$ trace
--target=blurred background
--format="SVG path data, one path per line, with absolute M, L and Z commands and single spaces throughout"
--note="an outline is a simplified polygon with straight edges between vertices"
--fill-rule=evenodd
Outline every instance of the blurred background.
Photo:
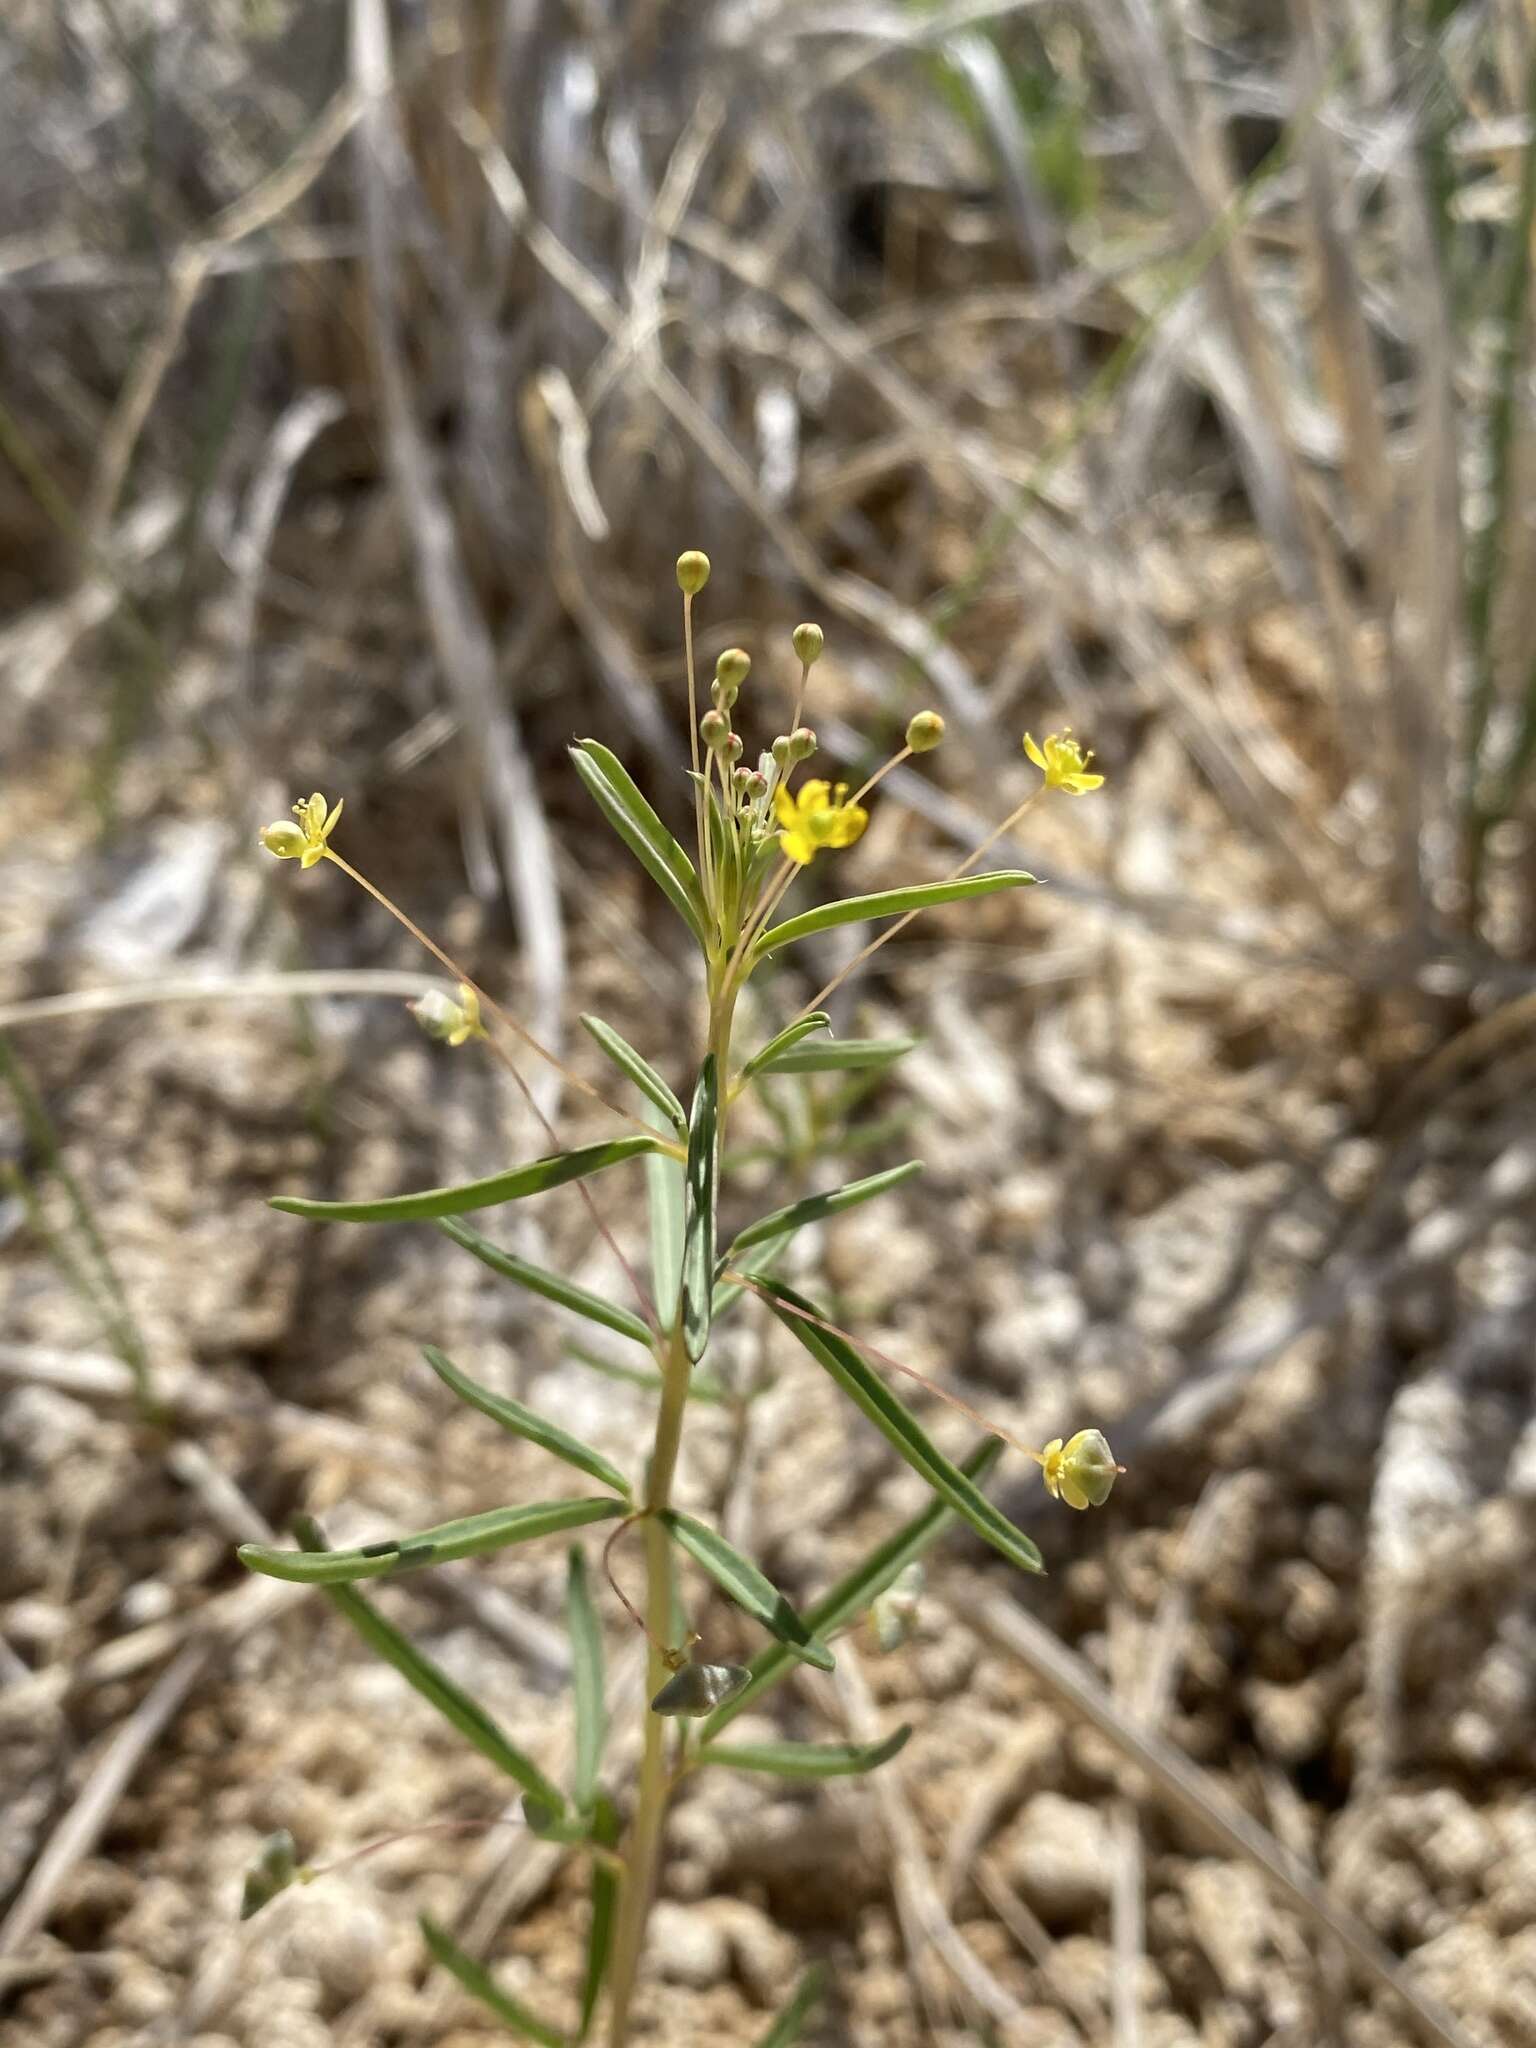
M 839 1683 L 786 1687 L 773 1718 L 805 1739 L 915 1722 L 899 1763 L 848 1787 L 704 1779 L 676 1814 L 646 2010 L 655 2043 L 754 2043 L 798 1967 L 820 1957 L 836 1975 L 809 2042 L 1069 2048 L 1375 2048 L 1536 2040 L 1536 1130 L 1536 557 L 1530 260 L 1536 193 L 1536 18 L 1526 0 L 416 0 L 10 0 L 0 57 L 0 2021 L 38 2048 L 482 2048 L 492 2023 L 421 1961 L 421 1905 L 547 2011 L 566 2011 L 581 1969 L 579 1876 L 515 1827 L 414 1837 L 236 1926 L 240 1873 L 280 1825 L 319 1863 L 395 1830 L 504 1813 L 491 1773 L 312 1599 L 241 1573 L 232 1546 L 306 1508 L 352 1539 L 525 1495 L 540 1459 L 453 1405 L 418 1357 L 424 1340 L 633 1460 L 649 1404 L 561 1321 L 423 1231 L 322 1231 L 266 1209 L 267 1194 L 376 1192 L 472 1177 L 545 1148 L 500 1068 L 426 1044 L 400 1000 L 433 984 L 434 963 L 343 877 L 259 858 L 254 831 L 313 787 L 346 799 L 343 850 L 590 1079 L 578 1011 L 599 1011 L 681 1083 L 700 1015 L 685 935 L 587 803 L 564 754 L 577 733 L 610 743 L 679 828 L 689 809 L 675 554 L 710 551 L 700 648 L 753 651 L 740 722 L 762 744 L 785 723 L 799 618 L 827 630 L 809 710 L 828 761 L 859 777 L 928 704 L 949 721 L 946 747 L 887 783 L 837 889 L 942 876 L 1030 789 L 1019 736 L 1073 726 L 1109 779 L 1091 801 L 1051 800 L 1000 850 L 1050 886 L 924 917 L 838 992 L 837 1027 L 922 1040 L 890 1073 L 799 1082 L 739 1132 L 766 1192 L 922 1156 L 926 1177 L 802 1240 L 797 1270 L 847 1323 L 1033 1442 L 1096 1423 L 1130 1470 L 1101 1514 L 1073 1516 L 1010 1459 L 998 1492 L 1052 1566 L 1033 1582 L 951 1535 L 901 1648 L 851 1638 Z M 726 1396 L 691 1423 L 688 1491 L 800 1598 L 917 1507 L 921 1491 L 794 1346 L 746 1311 L 720 1353 Z M 558 1546 L 423 1574 L 383 1604 L 558 1769 L 567 1667 Z M 611 1275 L 579 1200 L 562 1190 L 506 1220 L 507 1242 L 602 1289 Z M 754 987 L 754 1033 L 781 1024 L 858 946 L 842 933 Z M 614 1174 L 600 1198 L 621 1239 L 643 1246 L 643 1187 Z M 628 1732 L 640 1668 L 612 1609 L 614 1709 Z M 606 1127 L 532 1073 L 568 1140 Z M 970 1441 L 959 1417 L 922 1402 L 946 1448 Z M 711 1649 L 751 1645 L 715 1606 Z

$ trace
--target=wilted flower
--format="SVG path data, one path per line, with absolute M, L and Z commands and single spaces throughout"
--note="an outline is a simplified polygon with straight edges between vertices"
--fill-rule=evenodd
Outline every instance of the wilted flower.
M 1061 733 L 1048 735 L 1041 747 L 1028 732 L 1023 737 L 1023 748 L 1029 760 L 1045 774 L 1045 788 L 1062 790 L 1074 794 L 1088 793 L 1101 787 L 1105 779 L 1101 774 L 1088 772 L 1088 764 L 1092 758 L 1091 752 L 1085 752 L 1067 729 Z
M 317 792 L 293 805 L 295 824 L 283 819 L 261 829 L 258 840 L 266 850 L 281 859 L 298 858 L 305 869 L 310 868 L 327 855 L 327 842 L 341 815 L 344 799 L 339 799 L 329 812 L 323 795 Z
M 774 793 L 774 812 L 781 829 L 780 846 L 787 857 L 800 866 L 808 865 L 821 848 L 841 848 L 853 844 L 862 834 L 868 824 L 868 813 L 859 805 L 847 802 L 848 784 L 839 783 L 834 790 L 826 780 L 812 779 L 793 794 L 781 785 Z
M 1097 1428 L 1078 1432 L 1064 1444 L 1058 1437 L 1046 1446 L 1041 1458 L 1045 1487 L 1051 1495 L 1077 1510 L 1103 1505 L 1110 1495 L 1116 1476 L 1125 1469 L 1117 1464 L 1104 1435 Z
M 478 997 L 473 987 L 460 982 L 457 1001 L 437 988 L 406 1005 L 427 1035 L 452 1047 L 457 1047 L 474 1038 L 483 1038 L 487 1035 L 482 1021 Z

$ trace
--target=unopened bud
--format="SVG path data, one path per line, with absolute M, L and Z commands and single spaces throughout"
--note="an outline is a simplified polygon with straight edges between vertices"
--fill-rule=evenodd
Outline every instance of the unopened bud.
M 731 647 L 722 652 L 716 661 L 716 679 L 725 687 L 734 691 L 739 690 L 751 670 L 751 660 L 749 655 L 740 647 Z
M 711 564 L 706 554 L 698 550 L 687 550 L 678 557 L 676 565 L 676 576 L 679 587 L 687 596 L 697 595 L 708 582 L 711 571 Z
M 732 772 L 732 786 L 738 797 L 745 797 L 748 783 L 751 779 L 753 771 L 749 771 L 743 766 L 736 766 Z
M 716 708 L 705 713 L 700 721 L 700 734 L 706 746 L 712 751 L 720 750 L 731 735 L 729 720 Z
M 804 667 L 809 668 L 818 660 L 823 650 L 824 642 L 823 630 L 818 624 L 807 622 L 799 625 L 793 630 L 792 641 L 795 652 Z
M 801 725 L 789 737 L 789 758 L 791 762 L 801 762 L 811 757 L 817 750 L 817 739 L 813 730 Z
M 792 758 L 792 744 L 790 735 L 780 735 L 772 742 L 771 755 L 776 766 L 782 771 L 790 765 Z
M 739 695 L 739 687 L 724 682 L 717 676 L 711 686 L 711 698 L 715 707 L 723 712 L 730 712 L 734 707 Z
M 905 737 L 906 746 L 916 755 L 935 749 L 942 741 L 945 733 L 945 722 L 941 715 L 929 710 L 916 714 L 909 723 Z
M 740 735 L 734 732 L 728 732 L 721 750 L 727 762 L 733 764 L 739 761 L 744 751 L 744 743 Z
M 756 802 L 765 798 L 768 792 L 768 782 L 766 777 L 759 769 L 747 772 L 744 788 L 744 795 L 749 802 Z

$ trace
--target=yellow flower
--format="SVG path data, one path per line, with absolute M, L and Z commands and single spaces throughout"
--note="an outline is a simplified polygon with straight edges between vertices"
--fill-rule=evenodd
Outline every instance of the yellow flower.
M 775 790 L 774 811 L 781 830 L 778 840 L 785 855 L 798 865 L 808 865 L 818 850 L 850 846 L 861 836 L 869 820 L 866 809 L 847 801 L 848 785 L 840 782 L 835 790 L 824 780 L 813 778 L 792 795 L 782 783 Z
M 1111 1492 L 1116 1476 L 1125 1469 L 1117 1464 L 1103 1434 L 1095 1428 L 1078 1432 L 1066 1443 L 1057 1438 L 1047 1445 L 1041 1457 L 1045 1487 L 1051 1496 L 1078 1510 L 1103 1505 Z
M 407 1005 L 425 1032 L 431 1037 L 452 1047 L 458 1047 L 470 1040 L 487 1036 L 482 1020 L 477 993 L 469 984 L 460 982 L 457 1002 L 439 989 L 434 989 Z
M 329 812 L 323 794 L 317 792 L 292 806 L 297 825 L 284 820 L 268 825 L 259 834 L 260 843 L 269 852 L 281 859 L 298 858 L 303 868 L 310 868 L 326 856 L 328 840 L 341 814 L 344 799 L 339 799 Z
M 1093 754 L 1084 751 L 1072 737 L 1069 728 L 1060 733 L 1047 735 L 1042 748 L 1028 732 L 1023 737 L 1023 748 L 1029 760 L 1044 773 L 1046 789 L 1061 789 L 1073 794 L 1088 793 L 1101 787 L 1105 779 L 1101 774 L 1087 772 Z

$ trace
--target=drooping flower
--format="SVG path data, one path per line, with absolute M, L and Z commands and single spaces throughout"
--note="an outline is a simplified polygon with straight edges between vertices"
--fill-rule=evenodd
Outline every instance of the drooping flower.
M 434 989 L 407 1005 L 427 1035 L 452 1047 L 459 1047 L 471 1039 L 486 1037 L 477 993 L 468 983 L 458 984 L 458 1000 L 453 999 L 440 989 Z
M 323 794 L 316 792 L 307 799 L 298 801 L 292 808 L 297 824 L 282 819 L 266 826 L 259 834 L 259 841 L 265 849 L 280 859 L 297 858 L 307 870 L 327 855 L 327 842 L 341 815 L 344 799 L 339 799 L 329 812 Z
M 1063 790 L 1072 794 L 1088 793 L 1102 786 L 1105 779 L 1101 774 L 1088 772 L 1088 765 L 1092 758 L 1092 752 L 1085 752 L 1067 729 L 1061 733 L 1048 735 L 1041 747 L 1028 732 L 1023 737 L 1023 748 L 1029 760 L 1044 773 L 1046 788 Z
M 1048 1492 L 1078 1511 L 1105 1504 L 1118 1474 L 1125 1469 L 1117 1464 L 1104 1435 L 1097 1428 L 1078 1432 L 1064 1444 L 1059 1437 L 1047 1445 L 1041 1455 L 1044 1483 Z
M 778 840 L 785 855 L 799 866 L 807 865 L 822 848 L 844 848 L 856 842 L 868 824 L 868 813 L 862 806 L 848 801 L 848 785 L 840 782 L 835 789 L 825 780 L 811 779 L 793 794 L 781 784 L 774 792 L 774 812 L 781 829 Z

